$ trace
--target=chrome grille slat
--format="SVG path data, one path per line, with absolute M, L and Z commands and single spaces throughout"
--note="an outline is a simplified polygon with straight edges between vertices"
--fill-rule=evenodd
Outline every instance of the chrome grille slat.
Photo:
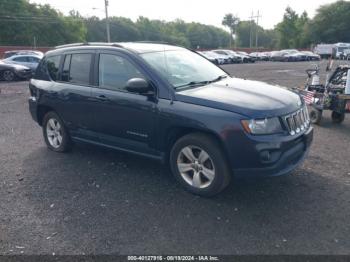
M 286 116 L 284 116 L 284 122 L 290 135 L 294 135 L 298 134 L 306 129 L 310 125 L 310 121 L 306 107 L 303 107 L 303 108 L 297 111 Z

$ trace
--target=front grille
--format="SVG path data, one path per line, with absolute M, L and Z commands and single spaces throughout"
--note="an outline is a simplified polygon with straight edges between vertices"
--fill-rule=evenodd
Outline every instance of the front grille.
M 298 134 L 306 129 L 307 129 L 310 124 L 310 120 L 307 108 L 306 106 L 301 109 L 293 113 L 283 117 L 284 122 L 290 135 L 294 135 Z

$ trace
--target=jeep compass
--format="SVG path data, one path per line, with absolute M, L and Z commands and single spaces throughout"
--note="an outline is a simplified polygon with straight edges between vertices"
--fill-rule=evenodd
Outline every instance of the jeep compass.
M 40 63 L 29 85 L 30 90 L 29 107 L 32 117 L 42 128 L 44 138 L 48 148 L 56 152 L 64 152 L 70 149 L 74 142 L 83 142 L 149 157 L 169 164 L 172 172 L 178 181 L 190 192 L 204 196 L 211 196 L 220 192 L 229 184 L 231 177 L 255 177 L 284 175 L 289 173 L 302 163 L 308 152 L 313 136 L 307 109 L 302 99 L 296 94 L 285 89 L 260 82 L 234 78 L 199 54 L 184 48 L 167 44 L 135 42 L 137 43 L 89 43 L 60 46 L 47 53 Z

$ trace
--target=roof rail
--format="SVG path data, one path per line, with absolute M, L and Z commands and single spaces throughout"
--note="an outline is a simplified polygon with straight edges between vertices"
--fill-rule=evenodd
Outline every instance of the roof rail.
M 56 46 L 53 48 L 58 49 L 70 47 L 89 46 L 109 46 L 120 47 L 124 47 L 116 43 L 98 42 L 86 42 L 82 43 L 75 43 L 62 45 Z
M 161 44 L 174 45 L 177 46 L 174 44 L 172 44 L 168 42 L 162 41 L 135 41 L 135 43 L 146 43 Z
M 55 46 L 54 49 L 58 49 L 68 47 L 83 46 L 88 44 L 86 43 L 73 43 L 71 44 L 67 44 Z

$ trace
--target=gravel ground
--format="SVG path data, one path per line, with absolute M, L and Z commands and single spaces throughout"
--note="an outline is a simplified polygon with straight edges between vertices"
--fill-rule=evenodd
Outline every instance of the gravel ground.
M 45 147 L 40 128 L 32 121 L 27 108 L 27 82 L 6 83 L 2 82 L 0 86 L 0 234 L 0 254 L 148 254 L 346 254 L 350 254 L 350 114 L 342 125 L 331 124 L 330 113 L 326 114 L 320 126 L 315 126 L 315 137 L 311 152 L 304 165 L 290 176 L 258 180 L 236 181 L 223 193 L 212 199 L 199 198 L 183 191 L 176 183 L 166 168 L 150 160 L 109 150 L 83 145 L 76 146 L 70 154 L 59 154 L 51 152 Z M 258 63 L 254 64 L 223 66 L 227 71 L 236 76 L 292 87 L 303 84 L 308 63 Z

